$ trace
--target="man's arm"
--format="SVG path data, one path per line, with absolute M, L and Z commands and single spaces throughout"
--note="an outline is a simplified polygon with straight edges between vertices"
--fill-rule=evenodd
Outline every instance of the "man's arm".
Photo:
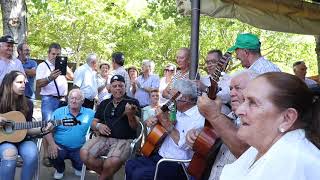
M 72 71 L 72 69 L 67 66 L 67 68 L 66 79 L 71 81 L 72 79 L 73 81 L 74 75 Z
M 25 72 L 27 76 L 31 77 L 35 77 L 36 73 L 36 69 L 24 69 Z
M 224 115 L 220 114 L 219 116 L 212 118 L 214 117 L 209 116 L 207 120 L 209 121 L 214 128 L 214 129 L 220 137 L 225 145 L 227 145 L 227 146 L 232 153 L 234 155 L 238 158 L 239 157 L 249 148 L 249 145 L 245 143 L 238 138 L 236 134 L 238 129 L 232 121 Z
M 61 73 L 59 70 L 55 70 L 51 72 L 50 75 L 44 78 L 36 80 L 36 85 L 37 89 L 40 88 L 41 88 L 48 85 L 51 81 L 55 80 Z

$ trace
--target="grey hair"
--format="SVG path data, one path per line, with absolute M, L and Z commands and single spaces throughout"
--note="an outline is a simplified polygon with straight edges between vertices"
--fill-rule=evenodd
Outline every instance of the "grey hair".
M 178 91 L 180 91 L 183 96 L 190 96 L 192 100 L 192 101 L 196 102 L 197 100 L 198 95 L 197 92 L 197 87 L 195 83 L 189 80 L 182 79 L 180 80 L 176 80 L 173 85 L 173 88 L 177 90 Z
M 86 59 L 87 64 L 89 64 L 93 61 L 91 60 L 97 59 L 97 55 L 95 53 L 92 53 L 88 54 L 88 55 Z
M 150 66 L 151 69 L 154 69 L 155 65 L 155 63 L 151 60 L 146 59 L 142 61 L 142 65 Z
M 251 80 L 257 77 L 259 74 L 251 70 L 247 69 L 243 69 L 243 70 L 238 71 L 234 73 L 231 75 L 231 79 L 232 79 L 239 76 L 243 75 L 247 75 L 249 78 L 249 80 Z
M 69 93 L 68 98 L 69 99 L 72 93 L 77 92 L 79 93 L 81 100 L 82 101 L 84 101 L 84 95 L 82 91 L 78 88 L 74 88 L 76 89 L 72 89 Z

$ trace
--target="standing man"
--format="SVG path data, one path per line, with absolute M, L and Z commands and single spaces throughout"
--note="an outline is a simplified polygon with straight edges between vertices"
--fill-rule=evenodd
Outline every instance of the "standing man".
M 139 107 L 139 102 L 135 99 L 127 96 L 125 92 L 125 79 L 120 75 L 114 75 L 111 79 L 110 83 L 111 83 L 110 88 L 112 96 L 108 99 L 102 101 L 98 107 L 93 121 L 90 128 L 99 133 L 99 136 L 86 142 L 84 146 L 81 148 L 80 157 L 86 166 L 100 174 L 99 180 L 112 179 L 113 175 L 119 170 L 129 157 L 130 153 L 130 144 L 136 136 L 136 131 L 140 118 L 141 110 Z M 107 156 L 108 158 L 104 160 L 99 157 L 102 156 Z
M 80 159 L 80 149 L 86 140 L 86 135 L 89 128 L 94 117 L 94 110 L 80 106 L 84 103 L 84 94 L 78 89 L 72 89 L 69 94 L 68 99 L 68 106 L 62 107 L 54 111 L 53 116 L 53 120 L 60 120 L 66 118 L 75 118 L 81 122 L 79 125 L 66 127 L 60 126 L 55 127 L 54 131 L 44 137 L 48 140 L 49 146 L 48 150 L 50 159 L 53 165 L 56 170 L 54 174 L 54 179 L 62 179 L 64 175 L 65 165 L 64 159 L 70 159 L 75 170 L 75 176 L 81 176 L 82 162 Z
M 293 70 L 295 75 L 305 82 L 308 87 L 310 87 L 314 85 L 317 85 L 317 82 L 311 79 L 307 78 L 306 79 L 307 70 L 307 66 L 306 66 L 304 61 L 298 61 L 293 64 Z
M 191 56 L 190 58 L 191 53 L 189 48 L 183 47 L 177 51 L 176 58 L 176 62 L 178 66 L 176 74 L 173 77 L 171 81 L 163 91 L 162 96 L 165 98 L 170 99 L 173 94 L 172 94 L 171 90 L 173 85 L 175 81 L 183 79 L 189 79 L 189 69 L 191 61 Z M 196 79 L 200 79 L 200 75 L 198 73 Z
M 34 100 L 35 98 L 35 92 L 34 88 L 35 84 L 34 85 L 35 80 L 37 64 L 35 60 L 30 59 L 30 49 L 27 43 L 22 43 L 18 45 L 17 50 L 18 54 L 18 58 L 21 62 L 22 64 L 27 77 L 28 82 L 27 80 L 25 87 L 25 96 L 30 99 Z
M 83 104 L 82 106 L 84 107 L 93 109 L 94 105 L 94 100 L 96 97 L 98 93 L 97 80 L 97 60 L 97 55 L 93 53 L 87 56 L 86 63 L 78 68 L 76 70 L 74 74 L 74 80 L 73 82 L 75 87 L 80 89 L 84 94 L 85 99 Z
M 232 52 L 235 51 L 236 53 L 236 58 L 240 60 L 243 67 L 253 71 L 259 74 L 262 74 L 268 72 L 280 72 L 281 70 L 274 64 L 268 60 L 264 58 L 261 54 L 261 43 L 259 39 L 256 35 L 249 33 L 243 33 L 245 34 L 240 34 L 237 36 L 235 44 L 230 48 L 229 47 L 228 52 Z
M 134 97 L 138 100 L 141 107 L 142 108 L 147 106 L 150 105 L 151 101 L 150 100 L 150 93 L 154 90 L 159 89 L 159 85 L 160 81 L 159 76 L 157 75 L 152 74 L 151 70 L 154 68 L 154 62 L 150 60 L 143 60 L 142 63 L 142 75 L 138 76 L 136 82 L 134 89 L 136 89 L 136 92 L 134 93 Z
M 61 46 L 57 43 L 53 43 L 49 45 L 48 54 L 48 59 L 41 63 L 39 65 L 36 71 L 36 87 L 40 89 L 40 94 L 42 97 L 41 106 L 42 120 L 45 121 L 51 120 L 53 112 L 59 107 L 59 103 L 64 100 L 68 90 L 68 86 L 66 77 L 62 75 L 60 70 L 55 70 L 55 58 L 61 54 Z M 47 150 L 47 142 L 44 138 L 43 145 L 44 149 L 44 153 L 43 164 L 46 166 L 52 166 L 49 160 Z M 72 72 L 67 70 L 67 76 L 73 76 Z
M 130 93 L 131 81 L 130 83 L 130 78 L 127 71 L 125 70 L 124 65 L 125 58 L 123 53 L 121 52 L 116 52 L 112 54 L 112 66 L 113 70 L 114 70 L 112 74 L 115 75 L 121 75 L 125 80 L 125 85 L 126 93 L 129 97 L 131 95 L 134 96 Z
M 13 38 L 9 35 L 5 35 L 5 36 L 0 37 L 0 84 L 1 84 L 3 79 L 6 74 L 14 70 L 20 71 L 21 72 L 25 74 L 25 72 L 21 63 L 18 59 L 13 57 L 13 48 L 14 44 L 16 44 Z

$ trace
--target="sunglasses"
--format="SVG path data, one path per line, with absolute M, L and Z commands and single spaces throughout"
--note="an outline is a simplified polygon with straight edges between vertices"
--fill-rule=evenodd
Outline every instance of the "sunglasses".
M 174 70 L 166 69 L 164 70 L 168 72 L 169 71 L 174 72 Z

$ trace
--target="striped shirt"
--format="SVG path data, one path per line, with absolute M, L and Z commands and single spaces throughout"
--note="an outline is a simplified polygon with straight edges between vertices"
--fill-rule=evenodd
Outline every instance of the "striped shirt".
M 262 74 L 268 72 L 281 72 L 281 70 L 276 66 L 278 65 L 276 65 L 263 57 L 261 57 L 255 61 L 248 69 L 253 71 L 259 74 Z

